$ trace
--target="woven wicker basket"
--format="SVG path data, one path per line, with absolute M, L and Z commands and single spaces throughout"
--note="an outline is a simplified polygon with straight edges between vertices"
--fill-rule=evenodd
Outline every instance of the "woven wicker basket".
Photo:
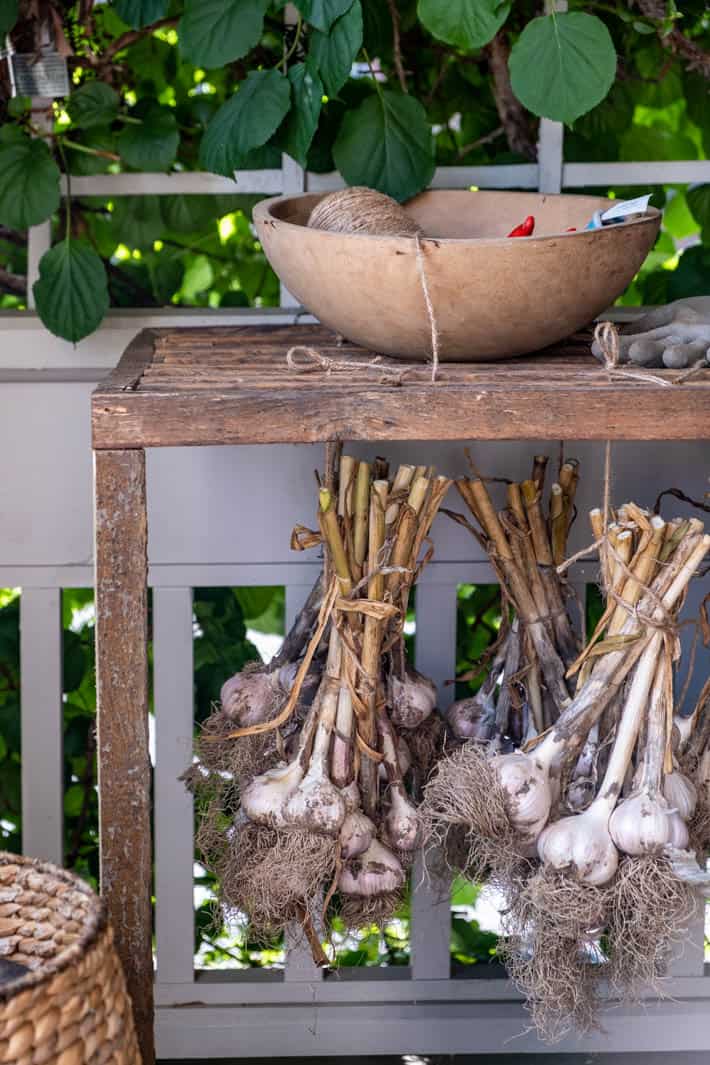
M 0 957 L 26 966 L 28 971 L 0 987 L 0 1064 L 5 1065 L 97 1065 L 110 1062 L 114 1065 L 141 1065 L 123 973 L 114 946 L 104 903 L 77 876 L 51 865 L 0 852 Z

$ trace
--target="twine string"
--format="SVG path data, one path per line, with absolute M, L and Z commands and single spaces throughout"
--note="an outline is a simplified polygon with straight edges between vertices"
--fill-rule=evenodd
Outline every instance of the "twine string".
M 416 233 L 414 238 L 415 242 L 417 267 L 431 333 L 432 365 L 431 383 L 436 383 L 439 367 L 439 332 L 430 292 L 424 258 L 423 247 L 420 234 Z

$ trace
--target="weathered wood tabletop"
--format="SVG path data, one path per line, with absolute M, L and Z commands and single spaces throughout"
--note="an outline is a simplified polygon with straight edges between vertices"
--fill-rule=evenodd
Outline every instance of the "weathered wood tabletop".
M 690 439 L 710 437 L 710 369 L 676 385 L 676 371 L 655 371 L 645 380 L 608 372 L 590 353 L 591 333 L 580 333 L 538 354 L 495 363 L 443 364 L 433 384 L 430 366 L 382 357 L 372 366 L 375 354 L 350 343 L 338 344 L 333 333 L 318 325 L 226 327 L 143 330 L 129 347 L 115 371 L 95 392 L 93 402 L 93 444 L 96 449 L 218 444 L 315 442 L 331 439 L 492 439 Z M 286 355 L 292 344 L 311 348 L 337 365 L 329 370 L 299 353 L 297 369 L 287 366 Z

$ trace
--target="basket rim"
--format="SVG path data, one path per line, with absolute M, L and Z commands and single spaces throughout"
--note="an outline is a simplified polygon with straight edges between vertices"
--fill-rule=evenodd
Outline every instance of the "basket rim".
M 77 940 L 48 960 L 42 959 L 42 963 L 37 969 L 29 970 L 24 974 L 0 987 L 0 1007 L 23 991 L 43 984 L 73 964 L 93 946 L 108 926 L 107 906 L 104 898 L 100 896 L 82 879 L 74 873 L 48 862 L 0 850 L 0 868 L 15 865 L 51 876 L 86 895 L 92 902 L 92 910 L 84 928 Z

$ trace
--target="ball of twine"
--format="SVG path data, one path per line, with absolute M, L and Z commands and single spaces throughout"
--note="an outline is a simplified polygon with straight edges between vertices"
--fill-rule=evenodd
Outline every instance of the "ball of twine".
M 342 233 L 358 233 L 393 236 L 415 236 L 421 234 L 421 228 L 396 200 L 371 188 L 354 186 L 331 193 L 318 202 L 311 212 L 308 221 L 309 227 Z

